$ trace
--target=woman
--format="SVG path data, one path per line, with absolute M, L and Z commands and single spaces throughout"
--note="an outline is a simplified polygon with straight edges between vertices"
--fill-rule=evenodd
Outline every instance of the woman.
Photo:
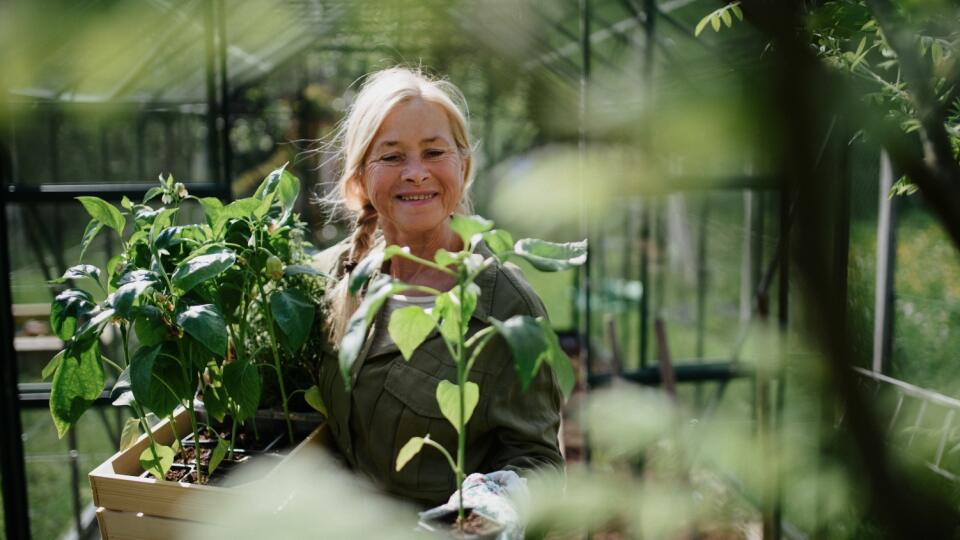
M 440 247 L 455 253 L 463 248 L 461 239 L 449 228 L 451 214 L 468 212 L 472 162 L 466 106 L 462 94 L 449 82 L 431 79 L 419 72 L 403 68 L 391 68 L 368 76 L 340 128 L 343 168 L 333 203 L 355 217 L 355 229 L 348 239 L 318 255 L 317 265 L 340 280 L 328 294 L 327 319 L 333 344 L 339 343 L 348 320 L 362 299 L 350 295 L 347 285 L 351 271 L 362 258 L 391 244 L 409 246 L 414 255 L 431 260 Z M 380 313 L 354 367 L 352 389 L 345 389 L 333 345 L 325 350 L 321 360 L 320 389 L 328 410 L 331 433 L 349 463 L 391 493 L 429 506 L 444 502 L 457 487 L 448 463 L 440 453 L 427 447 L 398 473 L 394 468 L 397 451 L 412 437 L 428 434 L 450 451 L 456 448 L 456 432 L 441 413 L 434 394 L 440 379 L 455 380 L 456 369 L 439 335 L 427 339 L 406 362 L 385 330 L 389 312 L 405 305 L 429 306 L 434 297 L 395 296 Z M 466 473 L 525 472 L 544 467 L 562 469 L 563 463 L 558 444 L 560 393 L 551 370 L 542 368 L 526 392 L 522 392 L 506 343 L 497 339 L 487 346 L 469 377 L 481 387 L 480 401 L 467 427 Z M 469 327 L 471 334 L 486 326 L 489 317 L 503 320 L 518 314 L 546 316 L 543 305 L 515 265 L 491 266 L 477 281 L 482 293 Z M 455 284 L 450 276 L 401 258 L 393 258 L 380 270 L 404 282 L 448 291 Z M 479 252 L 490 254 L 482 244 Z

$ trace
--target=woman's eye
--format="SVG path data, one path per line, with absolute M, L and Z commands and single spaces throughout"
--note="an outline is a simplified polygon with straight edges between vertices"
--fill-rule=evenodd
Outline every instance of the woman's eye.
M 426 152 L 426 156 L 431 158 L 435 158 L 443 156 L 446 152 L 445 150 L 439 149 L 431 149 Z
M 385 162 L 392 163 L 398 162 L 402 159 L 399 155 L 395 154 L 390 154 L 384 156 L 380 158 L 380 160 Z

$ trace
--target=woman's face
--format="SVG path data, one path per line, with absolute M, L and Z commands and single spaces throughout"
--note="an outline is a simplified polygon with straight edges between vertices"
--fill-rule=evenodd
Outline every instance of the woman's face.
M 365 157 L 362 181 L 366 194 L 379 215 L 381 226 L 386 234 L 401 237 L 429 234 L 444 226 L 459 204 L 463 191 L 465 164 L 454 142 L 448 118 L 442 106 L 417 98 L 398 103 L 390 112 L 381 125 Z

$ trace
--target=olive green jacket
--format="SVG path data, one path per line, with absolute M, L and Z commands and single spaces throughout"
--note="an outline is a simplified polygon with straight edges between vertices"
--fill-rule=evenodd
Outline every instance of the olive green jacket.
M 348 391 L 339 370 L 336 348 L 325 344 L 321 359 L 319 388 L 329 414 L 328 420 L 334 439 L 350 465 L 388 491 L 425 505 L 443 504 L 456 488 L 454 475 L 442 453 L 427 446 L 399 472 L 394 469 L 397 452 L 411 437 L 428 435 L 456 456 L 457 432 L 442 415 L 435 397 L 439 380 L 456 381 L 456 368 L 441 337 L 436 331 L 405 361 L 395 345 L 376 355 L 369 354 L 375 329 L 387 323 L 377 317 L 351 373 L 352 391 Z M 507 469 L 520 473 L 546 467 L 562 471 L 563 461 L 557 442 L 562 398 L 555 376 L 545 364 L 523 393 L 506 342 L 498 336 L 489 342 L 474 365 L 469 378 L 480 386 L 480 401 L 467 425 L 466 474 Z M 490 266 L 476 281 L 481 293 L 468 329 L 470 335 L 487 326 L 488 317 L 504 320 L 514 315 L 546 316 L 545 308 L 517 266 L 509 264 Z M 348 244 L 343 242 L 316 255 L 315 264 L 319 269 L 337 276 Z M 492 255 L 483 243 L 477 249 L 484 256 Z M 384 250 L 382 240 L 373 249 Z

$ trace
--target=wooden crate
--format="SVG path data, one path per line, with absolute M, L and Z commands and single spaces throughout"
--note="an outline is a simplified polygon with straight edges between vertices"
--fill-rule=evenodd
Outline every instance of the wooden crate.
M 217 525 L 209 522 L 213 516 L 222 515 L 220 509 L 232 506 L 234 502 L 249 497 L 263 479 L 239 486 L 225 487 L 181 483 L 140 476 L 143 471 L 138 458 L 150 443 L 144 434 L 133 446 L 116 454 L 93 470 L 89 475 L 99 525 L 103 539 L 145 539 L 174 538 L 201 533 Z M 325 423 L 311 433 L 268 473 L 267 479 L 286 463 L 288 459 L 310 447 L 330 447 L 330 439 Z M 156 425 L 154 436 L 159 444 L 170 445 L 175 437 L 168 420 Z M 182 409 L 175 417 L 177 432 L 182 435 L 191 432 L 189 415 Z

